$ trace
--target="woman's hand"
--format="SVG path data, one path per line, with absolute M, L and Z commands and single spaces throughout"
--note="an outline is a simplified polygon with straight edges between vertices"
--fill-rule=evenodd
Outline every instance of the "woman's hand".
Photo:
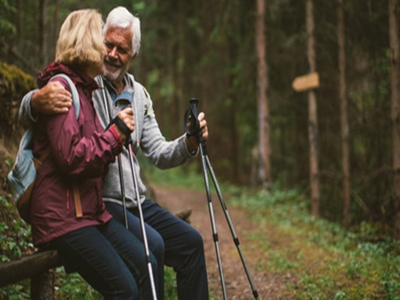
M 132 132 L 134 131 L 135 123 L 133 115 L 133 111 L 131 107 L 127 107 L 119 112 L 118 115 L 119 119 L 123 122 L 129 131 Z M 121 128 L 115 124 L 114 125 L 116 130 L 121 140 L 125 141 L 129 136 L 125 129 Z

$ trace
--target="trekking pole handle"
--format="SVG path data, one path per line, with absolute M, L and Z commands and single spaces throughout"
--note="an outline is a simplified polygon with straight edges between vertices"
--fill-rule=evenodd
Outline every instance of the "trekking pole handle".
M 197 107 L 199 102 L 199 100 L 195 98 L 193 98 L 189 100 L 189 106 L 185 113 L 184 120 L 184 125 L 186 133 L 189 136 L 196 136 L 198 140 L 199 144 L 203 142 L 202 137 L 202 132 L 200 127 L 200 123 L 198 119 L 199 112 Z M 190 124 L 190 128 L 189 129 L 188 123 Z

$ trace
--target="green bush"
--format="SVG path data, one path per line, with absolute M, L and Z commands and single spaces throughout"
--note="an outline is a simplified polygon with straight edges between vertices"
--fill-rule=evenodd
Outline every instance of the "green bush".
M 17 259 L 23 255 L 33 252 L 33 246 L 30 241 L 30 227 L 23 221 L 19 217 L 12 202 L 4 197 L 0 195 L 0 213 L 1 217 L 0 222 L 0 263 L 11 261 Z M 29 298 L 29 280 L 25 280 L 16 284 L 5 287 L 1 289 L 0 298 L 2 297 L 6 299 L 25 299 Z
M 400 242 L 394 240 L 388 236 L 378 236 L 379 229 L 371 223 L 362 223 L 356 231 L 347 231 L 339 224 L 311 216 L 308 210 L 308 200 L 295 190 L 281 190 L 275 187 L 269 192 L 264 190 L 255 195 L 250 195 L 245 191 L 238 197 L 234 199 L 234 204 L 252 211 L 253 219 L 263 228 L 272 228 L 288 241 L 283 249 L 279 243 L 271 244 L 268 239 L 259 240 L 260 233 L 254 232 L 252 236 L 254 240 L 259 242 L 266 255 L 260 263 L 259 269 L 285 275 L 290 274 L 296 278 L 295 284 L 286 284 L 287 291 L 298 299 L 400 299 Z

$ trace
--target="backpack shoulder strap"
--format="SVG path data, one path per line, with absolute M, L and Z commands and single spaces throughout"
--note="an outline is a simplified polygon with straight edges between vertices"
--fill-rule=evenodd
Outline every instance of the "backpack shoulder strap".
M 73 104 L 75 108 L 76 114 L 76 119 L 78 119 L 80 111 L 80 102 L 78 92 L 76 87 L 68 75 L 61 73 L 52 77 L 49 81 L 50 81 L 55 78 L 60 77 L 65 78 L 68 83 L 70 87 L 71 92 L 73 101 Z
M 68 75 L 61 73 L 52 77 L 50 80 L 57 77 L 61 77 L 65 79 L 68 83 L 70 87 L 71 92 L 76 114 L 76 119 L 78 119 L 80 111 L 80 100 L 76 86 L 74 84 Z M 81 200 L 79 191 L 79 187 L 75 184 L 73 184 L 74 197 L 76 216 L 78 218 L 82 218 L 83 215 L 82 212 Z M 49 155 L 50 150 L 48 153 L 46 150 L 45 156 Z

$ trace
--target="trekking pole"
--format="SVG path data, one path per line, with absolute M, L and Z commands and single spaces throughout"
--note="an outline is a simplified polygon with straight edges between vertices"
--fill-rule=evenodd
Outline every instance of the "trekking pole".
M 222 291 L 223 295 L 223 299 L 227 300 L 227 294 L 225 282 L 224 278 L 223 269 L 220 251 L 219 246 L 219 242 L 212 201 L 209 184 L 207 172 L 206 153 L 206 149 L 203 142 L 200 126 L 196 116 L 198 116 L 197 109 L 192 103 L 193 99 L 191 101 L 191 114 L 189 117 L 189 121 L 191 125 L 190 131 L 186 130 L 188 135 L 195 135 L 199 143 L 202 163 L 203 174 L 206 192 L 208 203 L 209 212 L 211 223 L 214 243 L 217 259 L 220 277 Z M 187 125 L 186 123 L 188 110 L 185 115 L 185 128 Z
M 206 146 L 204 141 L 202 137 L 202 133 L 198 119 L 198 109 L 197 111 L 198 99 L 190 99 L 190 105 L 185 115 L 185 122 L 186 132 L 190 135 L 196 135 L 200 148 L 202 159 L 203 170 L 205 183 L 206 187 L 207 197 L 209 200 L 209 204 L 211 201 L 211 195 L 209 191 L 207 174 L 207 167 L 210 174 L 226 219 L 228 224 L 235 244 L 245 271 L 255 299 L 259 299 L 258 297 L 258 293 L 254 285 L 243 254 L 240 245 L 239 239 L 236 233 L 232 222 L 225 202 L 222 196 L 218 183 L 208 156 Z M 191 126 L 190 131 L 187 127 L 187 118 L 189 121 Z M 190 117 L 189 114 L 189 109 L 190 111 Z
M 219 246 L 219 242 L 215 220 L 213 207 L 211 195 L 209 185 L 206 167 L 205 155 L 204 153 L 205 149 L 202 147 L 200 147 L 201 156 L 202 160 L 203 174 L 205 185 L 209 211 L 212 228 L 213 234 L 213 238 L 215 246 L 216 253 L 219 270 L 221 285 L 222 290 L 224 299 L 227 299 L 227 294 L 225 282 L 224 277 L 220 251 Z
M 132 144 L 131 137 L 127 136 L 127 141 L 125 145 L 128 150 L 128 154 L 131 168 L 134 187 L 136 194 L 137 203 L 141 228 L 146 259 L 152 292 L 153 300 L 157 300 L 155 282 L 151 263 L 150 254 L 145 227 L 143 214 L 140 201 L 140 196 L 138 188 L 138 183 L 133 161 L 134 155 L 132 149 Z M 122 196 L 125 224 L 126 228 L 128 229 L 127 211 L 126 202 L 125 190 L 125 186 L 122 168 L 121 156 L 122 155 L 118 154 L 118 163 L 120 179 L 121 191 Z M 105 108 L 109 117 L 111 126 L 112 118 L 105 92 L 104 82 L 102 78 L 103 99 Z M 118 94 L 117 100 L 123 99 L 132 103 L 133 101 L 133 96 L 130 92 L 123 91 L 119 96 Z
M 143 241 L 148 269 L 150 280 L 153 298 L 155 300 L 157 300 L 156 288 L 152 268 L 149 249 L 146 232 L 144 220 L 143 213 L 140 200 L 140 196 L 138 186 L 137 174 L 134 168 L 134 164 L 133 160 L 134 158 L 134 154 L 132 148 L 132 140 L 128 144 L 129 159 L 131 168 L 134 187 L 136 193 L 137 207 L 138 209 L 141 228 Z
M 122 199 L 123 206 L 124 224 L 127 229 L 129 229 L 127 215 L 126 199 L 125 192 L 125 186 L 123 173 L 122 168 L 122 162 L 121 155 L 120 152 L 117 156 L 118 163 L 118 167 L 120 180 L 120 184 Z M 111 112 L 110 112 L 108 100 L 105 93 L 105 88 L 103 78 L 101 78 L 102 84 L 102 89 L 103 103 L 107 114 L 109 119 L 109 123 L 110 123 L 112 119 Z M 131 98 L 126 100 L 132 100 L 132 95 Z

